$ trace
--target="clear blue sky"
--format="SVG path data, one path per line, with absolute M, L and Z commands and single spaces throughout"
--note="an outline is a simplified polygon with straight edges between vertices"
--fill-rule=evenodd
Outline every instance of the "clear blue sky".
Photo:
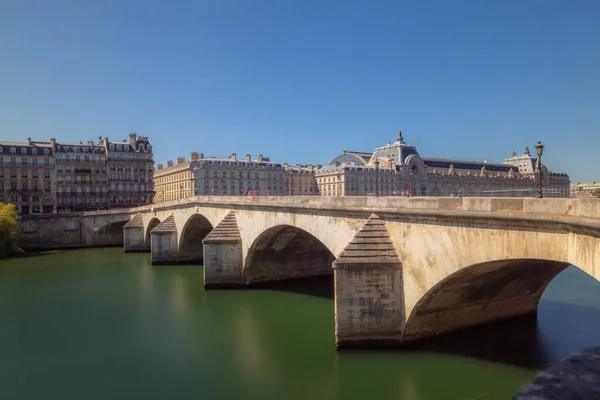
M 516 0 L 512 1 L 460 0 L 421 1 L 285 0 L 139 1 L 135 0 L 1 0 L 0 5 L 0 140 L 47 140 L 54 135 L 59 141 L 80 142 L 104 136 L 120 141 L 133 131 L 150 136 L 158 163 L 196 151 L 215 156 L 263 154 L 278 162 L 326 164 L 344 149 L 369 151 L 394 139 L 398 127 L 423 156 L 499 161 L 541 140 L 546 144 L 545 161 L 551 169 L 569 173 L 573 181 L 600 180 L 600 1 Z

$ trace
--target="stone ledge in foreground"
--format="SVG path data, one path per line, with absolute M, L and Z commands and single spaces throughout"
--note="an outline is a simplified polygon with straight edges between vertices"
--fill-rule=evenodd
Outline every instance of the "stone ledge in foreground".
M 600 399 L 600 347 L 594 347 L 571 355 L 556 364 L 545 371 L 538 374 L 532 383 L 524 386 L 517 392 L 513 398 L 515 400 L 573 400 L 577 399 L 594 400 Z

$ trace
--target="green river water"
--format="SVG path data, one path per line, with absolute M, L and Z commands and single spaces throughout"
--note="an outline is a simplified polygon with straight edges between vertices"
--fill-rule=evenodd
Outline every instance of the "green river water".
M 407 399 L 509 399 L 518 388 L 532 379 L 537 371 L 566 355 L 587 346 L 600 344 L 600 283 L 572 267 L 557 277 L 544 294 L 537 321 L 518 321 L 450 336 L 413 351 L 336 351 L 334 335 L 334 303 L 328 295 L 306 294 L 306 287 L 204 291 L 202 266 L 150 266 L 150 254 L 124 254 L 121 247 L 64 251 L 38 256 L 0 261 L 0 399 Z M 332 283 L 326 280 L 307 284 L 311 288 L 325 285 L 327 293 Z

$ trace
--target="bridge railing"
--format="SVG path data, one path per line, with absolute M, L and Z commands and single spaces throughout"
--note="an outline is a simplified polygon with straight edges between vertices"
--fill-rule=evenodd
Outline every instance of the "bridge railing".
M 256 208 L 268 207 L 285 208 L 355 210 L 366 209 L 372 209 L 384 211 L 404 210 L 427 210 L 477 212 L 493 212 L 535 214 L 592 218 L 600 218 L 600 199 L 594 198 L 541 198 L 472 197 L 453 198 L 445 197 L 341 197 L 311 196 L 264 196 L 258 197 L 236 196 L 197 196 L 190 198 L 132 208 L 131 212 L 142 212 L 155 211 L 193 205 L 214 205 Z

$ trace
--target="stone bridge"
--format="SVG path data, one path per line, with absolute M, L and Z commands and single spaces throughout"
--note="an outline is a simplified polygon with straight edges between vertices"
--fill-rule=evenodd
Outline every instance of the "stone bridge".
M 399 344 L 495 320 L 536 312 L 539 299 L 549 282 L 570 264 L 600 280 L 600 199 L 471 198 L 315 197 L 212 197 L 201 197 L 120 211 L 112 211 L 29 218 L 21 221 L 17 232 L 22 247 L 70 245 L 105 245 L 121 241 L 126 251 L 151 251 L 153 264 L 204 263 L 205 287 L 243 287 L 262 282 L 334 273 L 336 344 L 340 346 Z

